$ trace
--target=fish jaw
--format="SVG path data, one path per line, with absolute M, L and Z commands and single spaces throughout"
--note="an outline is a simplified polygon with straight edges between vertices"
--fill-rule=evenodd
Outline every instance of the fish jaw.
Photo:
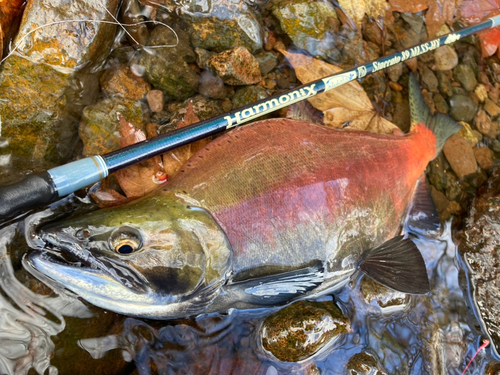
M 119 313 L 140 317 L 160 319 L 171 319 L 202 313 L 220 291 L 230 267 L 231 251 L 229 243 L 223 232 L 206 210 L 185 205 L 171 196 L 153 196 L 116 209 L 100 210 L 61 222 L 47 225 L 39 230 L 39 236 L 46 244 L 46 252 L 33 252 L 27 258 L 25 263 L 35 276 L 50 280 L 72 291 L 94 305 Z M 137 240 L 132 251 L 128 253 L 120 253 L 115 246 L 120 241 L 130 242 L 131 238 Z

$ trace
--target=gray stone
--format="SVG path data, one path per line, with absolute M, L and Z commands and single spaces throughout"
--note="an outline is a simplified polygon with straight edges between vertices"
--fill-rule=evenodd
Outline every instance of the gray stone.
M 198 90 L 200 94 L 208 98 L 221 99 L 225 98 L 227 95 L 229 90 L 225 86 L 223 81 L 220 77 L 212 75 L 209 71 L 204 71 L 201 76 L 200 85 Z
M 434 56 L 436 65 L 436 69 L 442 71 L 446 70 L 450 70 L 456 67 L 458 63 L 458 56 L 455 50 L 451 47 L 447 45 L 443 45 L 434 51 Z
M 442 95 L 438 93 L 436 93 L 433 98 L 436 110 L 442 113 L 443 113 L 447 114 L 450 108 L 449 107 L 446 101 Z
M 423 64 L 419 64 L 419 71 L 421 75 L 421 79 L 422 81 L 429 91 L 433 92 L 437 92 L 438 90 L 438 80 L 434 73 L 427 67 L 428 66 Z
M 278 63 L 278 58 L 274 53 L 270 52 L 264 52 L 255 56 L 259 64 L 260 71 L 262 76 L 266 75 L 274 69 Z
M 460 94 L 455 94 L 449 99 L 450 107 L 450 116 L 457 121 L 463 121 L 469 123 L 472 121 L 478 109 L 477 105 L 469 96 Z
M 466 90 L 470 92 L 474 91 L 477 85 L 477 81 L 474 73 L 470 66 L 462 64 L 458 64 L 453 71 L 454 76 L 456 81 L 458 81 Z
M 187 65 L 186 60 L 193 63 L 196 59 L 196 56 L 189 46 L 189 40 L 186 34 L 179 30 L 175 30 L 180 42 L 174 47 L 151 49 L 144 49 L 140 54 L 139 64 L 144 67 L 144 77 L 156 88 L 161 90 L 168 96 L 177 100 L 183 100 L 195 94 L 199 84 L 199 76 Z M 162 26 L 158 26 L 152 31 L 150 39 L 149 45 L 153 46 L 166 45 L 175 45 L 177 40 L 174 33 L 168 28 Z

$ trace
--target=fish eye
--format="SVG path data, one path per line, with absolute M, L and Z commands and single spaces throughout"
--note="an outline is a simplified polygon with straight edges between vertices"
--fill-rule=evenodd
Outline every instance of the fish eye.
M 131 254 L 138 250 L 142 247 L 142 237 L 140 233 L 137 229 L 128 226 L 124 226 L 114 230 L 111 234 L 109 241 L 110 248 L 114 251 L 119 254 L 126 255 Z

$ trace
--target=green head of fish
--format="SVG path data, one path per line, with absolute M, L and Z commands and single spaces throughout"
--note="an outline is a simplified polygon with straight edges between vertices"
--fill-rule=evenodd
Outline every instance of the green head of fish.
M 116 208 L 104 209 L 41 228 L 40 236 L 52 249 L 46 252 L 33 252 L 29 258 L 29 264 L 37 271 L 73 291 L 94 305 L 133 316 L 169 319 L 200 313 L 216 296 L 225 280 L 231 258 L 231 249 L 225 235 L 208 212 L 200 208 L 189 206 L 172 194 L 155 194 Z

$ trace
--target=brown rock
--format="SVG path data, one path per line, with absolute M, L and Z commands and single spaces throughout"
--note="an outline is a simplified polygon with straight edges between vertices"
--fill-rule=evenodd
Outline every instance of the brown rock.
M 151 111 L 158 113 L 162 111 L 164 106 L 164 96 L 162 91 L 158 90 L 152 90 L 147 93 L 146 98 Z
M 405 63 L 412 72 L 416 72 L 418 67 L 418 63 L 417 58 L 410 58 L 412 59 L 405 60 Z
M 492 123 L 491 119 L 488 115 L 484 110 L 479 110 L 476 115 L 474 121 L 474 123 L 477 128 L 477 130 L 483 134 L 488 135 L 491 130 L 491 127 Z
M 102 91 L 109 96 L 119 96 L 131 100 L 141 100 L 151 88 L 150 84 L 141 77 L 136 76 L 127 66 L 120 64 L 114 65 L 108 69 L 106 71 L 101 78 L 100 81 Z
M 477 162 L 481 168 L 485 170 L 489 170 L 493 165 L 493 161 L 492 152 L 489 148 L 485 147 L 479 147 L 473 149 L 475 158 L 476 158 Z
M 478 84 L 475 90 L 474 91 L 478 97 L 480 102 L 483 103 L 488 96 L 488 92 L 485 85 L 483 84 Z
M 209 68 L 213 74 L 221 77 L 224 82 L 231 85 L 248 85 L 257 83 L 262 79 L 258 61 L 245 47 L 238 47 L 233 49 L 225 51 L 216 55 L 209 59 L 207 63 Z
M 447 220 L 450 216 L 449 212 L 447 210 L 448 204 L 449 206 L 449 201 L 446 196 L 442 192 L 438 191 L 435 187 L 431 185 L 430 187 L 430 191 L 432 199 L 438 211 L 439 216 L 441 220 Z
M 469 142 L 469 141 L 457 134 L 453 134 L 446 142 L 443 149 L 444 154 L 454 172 L 456 173 L 459 179 L 476 172 L 477 165 L 473 150 Z
M 500 109 L 493 101 L 489 99 L 485 99 L 484 108 L 484 109 L 490 116 L 495 117 L 499 115 L 500 113 Z

